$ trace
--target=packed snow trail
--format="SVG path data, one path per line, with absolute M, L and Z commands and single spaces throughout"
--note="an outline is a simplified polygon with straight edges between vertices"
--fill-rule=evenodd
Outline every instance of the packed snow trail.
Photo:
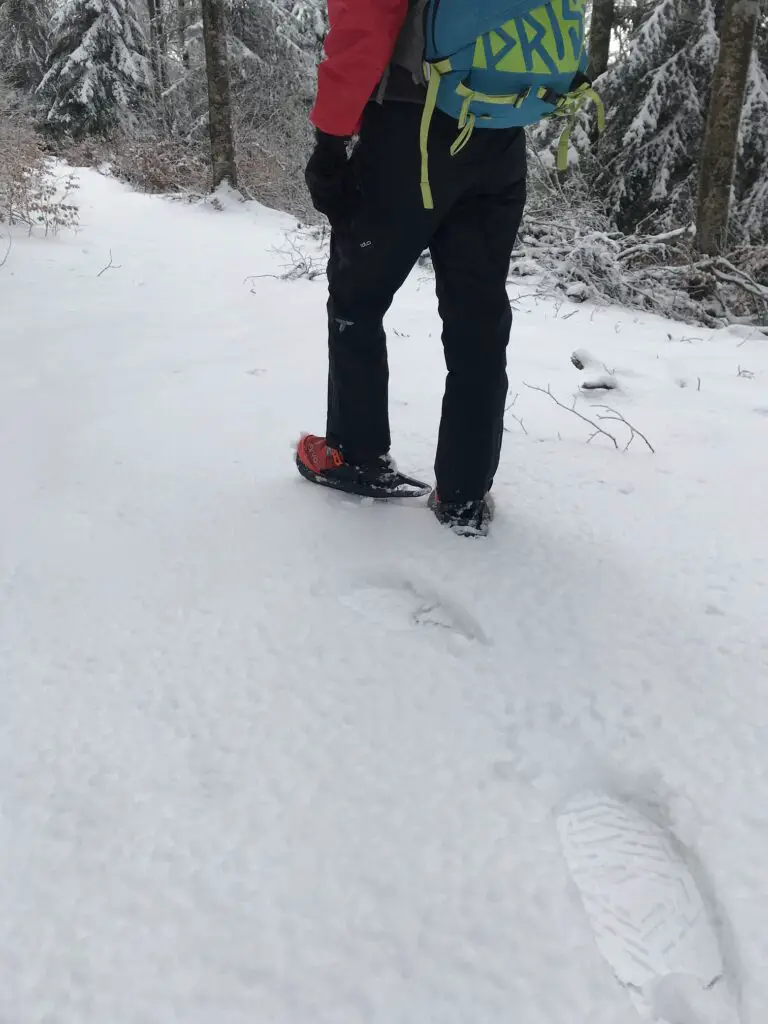
M 601 956 L 558 844 L 557 811 L 583 788 L 620 795 L 664 818 L 690 850 L 713 914 L 744 1024 L 758 1024 L 768 1003 L 765 849 L 768 841 L 767 562 L 768 346 L 745 331 L 712 333 L 630 313 L 520 298 L 510 357 L 514 415 L 497 484 L 498 516 L 488 541 L 464 541 L 441 529 L 421 505 L 365 504 L 306 485 L 294 471 L 290 445 L 301 430 L 323 429 L 325 361 L 323 282 L 276 280 L 287 217 L 222 197 L 223 211 L 141 196 L 93 172 L 81 173 L 82 232 L 50 241 L 18 235 L 0 279 L 0 678 L 0 1022 L 73 1024 L 375 1024 L 626 1024 L 640 1018 Z M 444 376 L 431 281 L 417 271 L 390 314 L 394 453 L 406 471 L 429 476 Z M 607 401 L 648 436 L 656 456 L 637 439 L 626 454 L 589 437 L 590 427 L 522 382 L 547 388 L 568 405 L 582 378 L 568 361 L 573 348 L 586 348 L 621 389 L 578 398 L 585 416 Z

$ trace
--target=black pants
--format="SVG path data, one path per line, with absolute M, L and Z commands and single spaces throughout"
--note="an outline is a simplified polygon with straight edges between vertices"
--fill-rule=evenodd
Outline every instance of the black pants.
M 351 158 L 360 194 L 345 223 L 334 223 L 329 271 L 329 383 L 327 437 L 351 462 L 390 451 L 387 350 L 383 319 L 397 292 L 425 249 L 430 248 L 435 272 L 447 374 L 435 469 L 438 491 L 443 501 L 480 499 L 490 487 L 499 462 L 507 388 L 506 357 L 512 318 L 506 287 L 510 258 L 525 203 L 526 152 L 523 130 L 475 130 L 467 146 L 454 157 L 448 152 L 458 133 L 456 120 L 436 112 L 429 137 L 430 174 L 435 210 L 424 210 L 420 187 L 421 165 L 419 135 L 422 110 L 417 104 L 391 101 L 367 107 L 358 144 Z

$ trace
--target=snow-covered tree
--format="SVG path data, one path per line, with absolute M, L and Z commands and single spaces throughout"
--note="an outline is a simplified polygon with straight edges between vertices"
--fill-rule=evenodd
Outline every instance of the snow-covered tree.
M 316 65 L 326 24 L 320 0 L 230 0 L 230 55 L 236 124 L 241 166 L 252 183 L 253 194 L 274 205 L 288 206 L 297 212 L 302 210 L 306 197 L 303 173 L 311 137 L 308 115 L 315 91 Z
M 241 87 L 245 86 L 255 103 L 271 115 L 275 105 L 283 106 L 285 102 L 301 97 L 308 99 L 312 91 L 316 56 L 319 48 L 318 29 L 322 30 L 322 22 L 315 16 L 319 11 L 306 1 L 295 9 L 284 6 L 274 0 L 229 0 L 231 33 L 233 41 L 230 49 L 236 75 L 240 80 Z
M 88 134 L 105 135 L 119 122 L 133 116 L 148 93 L 152 81 L 146 40 L 134 0 L 66 0 L 55 12 L 52 25 L 52 43 L 48 69 L 38 91 L 45 106 L 45 123 L 51 131 L 76 137 Z
M 751 63 L 743 112 L 741 121 L 735 183 L 735 202 L 731 214 L 731 229 L 741 241 L 748 244 L 768 244 L 768 66 L 761 63 L 758 54 L 754 54 Z
M 326 26 L 323 0 L 300 0 L 295 4 L 287 0 L 226 0 L 228 31 L 227 43 L 234 110 L 241 129 L 260 131 L 268 124 L 271 132 L 292 135 L 297 118 L 304 124 L 315 86 L 315 68 Z M 168 24 L 174 23 L 177 29 L 169 35 L 171 55 L 171 85 L 165 102 L 171 110 L 171 122 L 177 130 L 197 138 L 204 134 L 206 103 L 205 66 L 200 0 L 175 0 L 175 10 L 168 11 Z
M 296 24 L 301 47 L 318 59 L 322 56 L 322 44 L 328 30 L 327 4 L 325 0 L 287 0 L 289 13 Z
M 694 222 L 699 163 L 714 72 L 719 52 L 719 28 L 726 0 L 639 0 L 637 11 L 643 16 L 624 52 L 597 81 L 597 88 L 606 105 L 607 129 L 598 141 L 593 122 L 586 114 L 572 134 L 572 159 L 580 161 L 592 178 L 594 191 L 620 230 L 631 232 L 637 229 L 664 230 Z M 768 240 L 768 78 L 756 54 L 751 63 L 740 133 L 731 228 L 735 242 Z M 533 144 L 550 165 L 559 134 L 556 125 L 533 130 Z M 624 26 L 630 23 L 634 8 L 623 2 L 616 8 Z
M 47 57 L 51 11 L 51 0 L 5 0 L 0 6 L 0 70 L 9 84 L 23 92 L 30 93 L 37 88 L 45 71 Z
M 718 52 L 715 4 L 720 0 L 661 0 L 639 29 L 625 58 L 608 70 L 598 83 L 607 108 L 607 127 L 598 149 L 602 173 L 599 179 L 620 229 L 631 230 L 648 217 L 664 228 L 691 219 L 696 186 L 695 166 L 704 130 L 710 82 Z

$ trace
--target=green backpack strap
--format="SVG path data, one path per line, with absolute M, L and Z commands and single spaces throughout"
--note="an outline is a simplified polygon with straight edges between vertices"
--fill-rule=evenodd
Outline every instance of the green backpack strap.
M 568 153 L 571 135 L 579 112 L 586 102 L 593 102 L 596 110 L 598 133 L 604 132 L 606 121 L 604 103 L 590 81 L 586 79 L 573 90 L 561 98 L 551 116 L 561 116 L 567 118 L 567 123 L 560 138 L 557 150 L 556 167 L 559 172 L 565 172 L 568 167 Z
M 424 74 L 427 81 L 427 94 L 420 125 L 421 179 L 421 190 L 424 209 L 429 210 L 434 210 L 434 201 L 429 179 L 429 164 L 428 147 L 430 128 L 437 105 L 437 100 L 440 87 L 441 75 L 452 71 L 450 59 L 434 63 L 424 63 Z

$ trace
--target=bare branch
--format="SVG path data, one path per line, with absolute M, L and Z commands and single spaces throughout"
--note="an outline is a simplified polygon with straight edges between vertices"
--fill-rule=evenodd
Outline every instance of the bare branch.
M 528 384 L 524 382 L 524 386 L 530 389 L 546 395 L 559 407 L 573 414 L 594 429 L 587 440 L 588 444 L 601 435 L 607 437 L 613 444 L 616 449 L 620 451 L 620 446 L 616 437 L 597 422 L 584 415 L 575 408 L 576 398 L 571 406 L 565 405 L 553 394 L 550 387 L 545 388 Z M 595 408 L 604 410 L 604 414 L 596 416 L 598 421 L 614 421 L 622 424 L 630 431 L 630 438 L 622 450 L 627 451 L 636 437 L 640 437 L 645 443 L 651 452 L 655 454 L 655 449 L 644 434 L 625 418 L 622 413 L 606 405 L 600 405 Z
M 10 254 L 12 246 L 12 236 L 9 235 L 8 244 L 5 254 L 3 258 L 0 262 L 0 269 L 2 269 L 6 264 Z
M 524 386 L 530 389 L 541 393 L 547 396 L 559 407 L 567 411 L 572 413 L 588 425 L 593 428 L 593 433 L 589 438 L 587 443 L 590 443 L 596 436 L 601 435 L 606 436 L 613 444 L 616 449 L 619 450 L 619 444 L 616 438 L 612 434 L 584 415 L 573 406 L 566 406 L 553 394 L 550 387 L 545 388 L 523 382 Z
M 651 452 L 655 454 L 655 449 L 645 435 L 626 419 L 622 413 L 606 405 L 596 406 L 606 411 L 609 415 L 599 415 L 597 418 L 602 421 L 608 420 L 618 422 L 623 424 L 630 430 L 630 437 L 624 448 L 624 452 L 628 450 L 636 436 L 640 437 L 645 443 Z
M 112 269 L 121 269 L 121 265 L 115 265 L 113 262 L 113 254 L 111 248 L 109 251 L 109 263 L 104 267 L 100 270 L 96 276 L 99 278 L 109 270 Z
M 526 429 L 523 418 L 511 412 L 512 409 L 515 405 L 519 397 L 519 393 L 516 393 L 513 399 L 505 408 L 505 414 L 509 413 L 514 420 L 519 424 L 524 434 L 528 435 L 527 427 Z M 509 428 L 504 426 L 504 431 L 509 433 Z
M 510 413 L 511 417 L 518 423 L 522 431 L 527 437 L 528 431 L 524 423 L 524 419 L 520 417 L 513 413 Z M 509 428 L 505 425 L 503 429 L 508 433 L 510 432 Z
M 271 274 L 250 275 L 244 279 L 243 284 L 250 284 L 250 289 L 251 294 L 256 294 L 257 292 L 252 282 L 263 279 L 284 280 L 284 275 L 271 273 Z

